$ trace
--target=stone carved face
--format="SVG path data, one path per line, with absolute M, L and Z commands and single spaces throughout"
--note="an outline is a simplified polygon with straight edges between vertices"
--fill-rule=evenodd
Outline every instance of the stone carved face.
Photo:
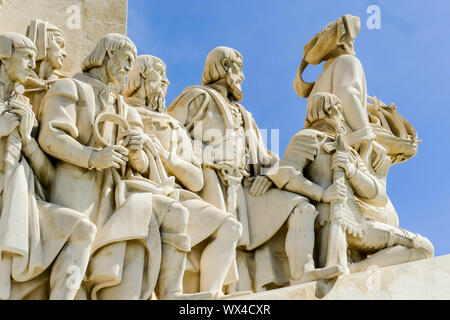
M 32 71 L 35 67 L 35 51 L 29 48 L 15 48 L 10 58 L 2 60 L 2 64 L 4 65 L 10 80 L 16 83 L 21 83 L 23 84 L 30 75 Z
M 62 67 L 63 62 L 66 57 L 67 57 L 67 53 L 65 49 L 65 41 L 63 37 L 59 35 L 54 35 L 52 40 L 47 51 L 47 56 L 46 58 L 53 70 L 60 70 Z
M 336 132 L 344 132 L 345 130 L 345 119 L 342 113 L 342 108 L 341 104 L 336 104 L 328 107 L 328 110 L 326 110 L 327 114 L 327 122 L 336 129 Z
M 166 75 L 166 66 L 160 62 L 156 62 L 152 64 L 144 83 L 147 97 L 148 101 L 155 111 L 162 112 L 165 108 L 165 97 L 169 83 L 170 83 Z
M 106 67 L 107 73 L 111 83 L 118 84 L 122 84 L 125 82 L 125 78 L 127 74 L 131 68 L 134 61 L 135 60 L 133 51 L 125 47 L 124 47 L 112 52 L 108 51 L 109 58 L 107 62 Z
M 241 101 L 243 96 L 242 87 L 242 83 L 245 78 L 242 71 L 243 65 L 242 58 L 237 57 L 233 59 L 225 59 L 222 63 L 227 71 L 226 82 L 231 93 L 235 101 Z

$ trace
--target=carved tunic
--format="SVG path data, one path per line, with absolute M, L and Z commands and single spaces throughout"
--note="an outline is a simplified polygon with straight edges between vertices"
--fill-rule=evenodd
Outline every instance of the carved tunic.
M 283 188 L 288 185 L 290 181 L 297 179 L 299 186 L 303 185 L 304 189 L 299 191 L 304 195 L 315 201 L 320 201 L 320 191 L 325 189 L 333 183 L 332 160 L 332 154 L 326 148 L 326 143 L 334 143 L 334 138 L 320 131 L 309 129 L 303 129 L 296 134 L 291 140 L 280 163 L 278 170 L 267 174 L 271 179 L 279 188 Z M 361 236 L 364 230 L 366 218 L 361 214 L 356 203 L 357 197 L 363 198 L 367 202 L 381 206 L 385 205 L 387 198 L 383 186 L 379 183 L 377 179 L 371 176 L 366 166 L 357 153 L 352 148 L 348 152 L 349 157 L 355 164 L 360 173 L 369 178 L 376 189 L 375 195 L 368 198 L 358 189 L 354 190 L 352 184 L 347 181 L 347 199 L 344 209 L 343 221 L 344 227 L 349 233 Z M 318 203 L 317 208 L 319 212 L 318 223 L 322 226 L 329 218 L 329 204 L 325 203 Z
M 134 100 L 127 100 L 139 113 L 144 125 L 144 132 L 148 134 L 154 134 L 159 140 L 166 150 L 171 150 L 173 142 L 177 145 L 174 149 L 179 157 L 186 161 L 191 163 L 201 171 L 201 165 L 194 153 L 192 145 L 192 140 L 189 135 L 180 123 L 174 118 L 166 113 L 152 111 L 145 107 L 132 102 Z M 170 195 L 181 202 L 189 211 L 188 235 L 191 237 L 191 245 L 194 246 L 207 238 L 231 215 L 225 211 L 216 208 L 210 204 L 202 200 L 199 196 L 192 192 L 175 176 L 177 184 L 177 195 Z
M 319 92 L 327 92 L 336 95 L 342 102 L 343 115 L 346 121 L 348 128 L 347 139 L 351 145 L 362 139 L 369 139 L 374 137 L 369 123 L 366 106 L 367 96 L 366 80 L 363 68 L 359 60 L 355 56 L 346 54 L 339 56 L 326 62 L 324 66 L 324 70 L 318 79 L 317 79 L 308 99 L 308 103 L 307 112 L 309 112 L 312 97 Z
M 96 298 L 97 293 L 102 287 L 121 283 L 121 271 L 125 262 L 126 240 L 139 239 L 148 252 L 146 259 L 148 268 L 144 269 L 141 299 L 148 299 L 151 295 L 159 273 L 160 249 L 159 225 L 172 202 L 158 203 L 154 201 L 162 191 L 158 186 L 139 176 L 139 172 L 127 168 L 125 176 L 119 176 L 115 168 L 100 170 L 89 168 L 89 159 L 92 151 L 100 147 L 94 135 L 94 123 L 97 115 L 103 111 L 110 111 L 125 118 L 133 130 L 142 130 L 142 122 L 136 111 L 122 102 L 121 96 L 114 96 L 107 85 L 86 74 L 78 74 L 71 78 L 58 80 L 51 88 L 42 103 L 42 121 L 39 141 L 45 151 L 57 159 L 54 187 L 51 197 L 52 201 L 78 210 L 86 214 L 97 225 L 98 233 L 93 245 L 91 262 L 87 275 L 94 287 L 91 292 L 92 298 Z M 115 145 L 117 131 L 107 122 L 99 131 Z
M 230 102 L 215 90 L 207 86 L 193 86 L 187 88 L 169 107 L 168 112 L 185 126 L 194 140 L 194 144 L 198 143 L 203 146 L 203 156 L 205 185 L 201 193 L 202 198 L 220 208 L 232 213 L 235 209 L 239 221 L 243 224 L 244 232 L 239 244 L 249 250 L 256 248 L 270 239 L 278 231 L 297 204 L 307 201 L 305 197 L 289 192 L 271 188 L 264 194 L 258 197 L 251 196 L 248 192 L 253 178 L 263 173 L 264 169 L 269 167 L 278 161 L 278 157 L 266 149 L 258 128 L 250 113 L 237 103 L 233 110 L 239 110 L 242 117 L 242 125 L 237 127 L 240 123 L 240 117 L 238 113 L 231 111 Z M 212 169 L 208 164 L 208 160 L 212 159 L 216 165 L 229 161 L 234 164 L 240 162 L 241 156 L 248 159 L 248 177 L 244 177 L 246 173 L 239 170 L 228 170 Z M 232 148 L 228 148 L 228 155 L 232 150 L 233 157 L 228 157 L 226 152 L 221 151 L 225 148 L 223 141 L 234 141 Z M 221 133 L 221 137 L 211 138 L 211 132 Z M 234 151 L 239 155 L 238 161 L 234 156 Z M 236 133 L 236 128 L 238 133 L 234 137 L 231 133 Z M 245 145 L 245 152 L 241 149 Z
M 34 139 L 27 146 L 23 146 L 17 127 L 9 136 L 1 137 L 0 142 L 0 207 L 1 211 L 0 222 L 0 252 L 2 256 L 0 262 L 3 275 L 6 270 L 5 260 L 6 254 L 10 254 L 12 258 L 11 280 L 15 281 L 12 288 L 17 284 L 21 289 L 12 293 L 23 295 L 34 289 L 38 283 L 45 281 L 46 271 L 57 258 L 73 231 L 81 220 L 87 219 L 85 215 L 74 210 L 46 202 L 45 188 L 52 188 L 49 184 L 54 174 L 52 165 Z M 9 103 L 4 101 L 0 95 L 0 118 L 8 112 Z M 23 96 L 15 96 L 19 103 L 29 104 L 29 100 Z M 80 239 L 79 244 L 89 249 L 91 243 Z M 3 283 L 0 288 L 3 297 L 7 296 L 10 292 L 4 292 L 6 283 Z M 88 261 L 82 261 L 80 256 L 80 267 L 85 268 Z M 11 296 L 10 299 L 20 299 L 24 296 Z M 28 281 L 36 279 L 36 284 Z

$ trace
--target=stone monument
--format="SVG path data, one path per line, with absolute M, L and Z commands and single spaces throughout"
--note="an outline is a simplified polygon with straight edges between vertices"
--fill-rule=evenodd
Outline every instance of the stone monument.
M 104 1 L 90 0 L 75 0 L 71 1 L 63 0 L 2 0 L 0 7 L 0 30 L 3 32 L 7 31 L 25 34 L 27 27 L 31 21 L 37 19 L 50 22 L 64 32 L 66 39 L 66 51 L 69 53 L 61 71 L 65 76 L 71 76 L 78 72 L 84 59 L 94 47 L 97 41 L 105 34 L 114 32 L 126 35 L 127 31 L 127 0 L 108 0 Z
M 293 136 L 281 160 L 266 148 L 254 117 L 241 105 L 244 57 L 235 49 L 219 45 L 207 54 L 201 85 L 188 86 L 166 109 L 165 98 L 168 82 L 164 61 L 149 54 L 137 56 L 137 47 L 126 35 L 127 0 L 28 0 L 0 0 L 0 299 L 178 299 L 389 299 L 450 298 L 448 256 L 433 258 L 434 248 L 428 238 L 400 228 L 399 217 L 386 191 L 389 168 L 415 156 L 420 141 L 414 126 L 401 116 L 395 104 L 388 105 L 369 95 L 363 67 L 353 46 L 360 29 L 360 18 L 347 14 L 330 23 L 305 44 L 303 56 L 294 81 L 294 90 L 303 98 L 308 98 L 304 127 Z M 302 80 L 306 66 L 324 62 L 323 72 L 314 83 Z

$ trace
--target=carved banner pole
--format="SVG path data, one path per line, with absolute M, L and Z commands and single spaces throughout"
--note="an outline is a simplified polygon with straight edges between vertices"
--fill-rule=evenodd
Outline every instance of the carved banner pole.
M 330 203 L 330 226 L 328 242 L 327 261 L 326 266 L 341 265 L 344 269 L 344 273 L 348 273 L 347 260 L 347 244 L 345 231 L 343 225 L 343 208 L 346 201 L 335 200 Z M 333 156 L 333 160 L 337 155 L 337 151 L 346 152 L 345 134 L 339 133 L 336 136 L 335 146 L 336 144 L 336 150 Z M 345 171 L 340 166 L 333 169 L 333 183 L 340 183 L 345 184 Z

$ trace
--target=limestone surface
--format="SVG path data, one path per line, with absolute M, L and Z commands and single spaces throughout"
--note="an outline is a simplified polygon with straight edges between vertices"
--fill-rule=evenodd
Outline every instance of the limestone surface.
M 371 267 L 368 271 L 342 276 L 335 281 L 317 281 L 275 290 L 268 291 L 234 298 L 234 300 L 301 300 L 306 299 L 321 300 L 345 300 L 349 299 L 366 300 L 378 299 L 383 300 L 437 300 L 450 299 L 450 254 L 438 257 L 382 268 Z
M 31 20 L 37 19 L 48 21 L 64 31 L 66 38 L 66 49 L 69 54 L 63 65 L 61 72 L 67 76 L 71 76 L 79 71 L 83 60 L 95 46 L 98 40 L 104 35 L 108 33 L 118 33 L 126 35 L 127 29 L 127 0 L 104 0 L 100 1 L 92 0 L 3 0 L 3 5 L 0 4 L 0 32 L 16 32 L 22 34 L 26 32 L 27 27 Z

